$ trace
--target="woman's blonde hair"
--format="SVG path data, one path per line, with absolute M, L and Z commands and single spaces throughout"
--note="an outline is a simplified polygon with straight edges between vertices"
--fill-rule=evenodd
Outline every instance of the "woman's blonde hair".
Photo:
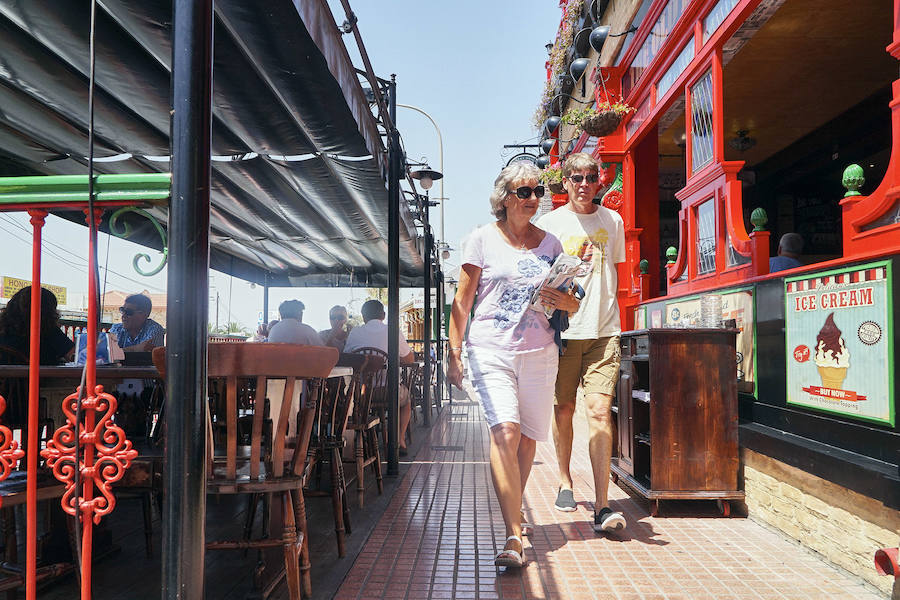
M 516 161 L 501 170 L 494 183 L 494 188 L 490 197 L 491 211 L 494 217 L 502 221 L 506 220 L 506 208 L 504 205 L 504 201 L 507 195 L 511 193 L 507 186 L 512 183 L 519 181 L 539 180 L 540 176 L 540 169 L 529 161 Z

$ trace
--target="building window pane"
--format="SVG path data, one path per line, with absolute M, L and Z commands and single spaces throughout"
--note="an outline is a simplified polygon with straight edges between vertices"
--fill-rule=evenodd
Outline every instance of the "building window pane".
M 697 238 L 698 274 L 703 274 L 715 272 L 716 242 L 715 200 L 711 199 L 699 205 L 697 209 Z
M 703 42 L 705 43 L 717 29 L 737 4 L 737 0 L 720 0 L 717 4 L 703 20 Z
M 672 64 L 659 80 L 657 86 L 657 99 L 662 99 L 677 79 L 684 71 L 694 57 L 694 39 L 690 38 L 678 56 Z
M 691 88 L 692 142 L 692 170 L 695 172 L 713 160 L 713 131 L 712 114 L 713 106 L 711 76 L 710 70 Z
M 727 266 L 729 267 L 747 264 L 751 262 L 751 258 L 740 254 L 734 247 L 726 229 Z
M 646 69 L 653 60 L 684 11 L 688 4 L 688 0 L 669 0 L 650 32 L 643 42 L 640 49 L 636 54 L 624 76 L 622 86 L 623 97 L 627 97 L 632 89 L 638 82 Z

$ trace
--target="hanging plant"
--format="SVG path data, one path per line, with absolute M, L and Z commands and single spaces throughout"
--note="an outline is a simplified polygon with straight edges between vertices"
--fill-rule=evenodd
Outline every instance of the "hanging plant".
M 567 56 L 569 48 L 573 45 L 576 32 L 575 29 L 583 10 L 584 0 L 567 0 L 563 15 L 557 35 L 549 54 L 548 62 L 549 76 L 544 88 L 540 102 L 533 116 L 533 123 L 539 131 L 550 112 L 550 103 L 556 93 L 556 84 L 560 76 L 568 73 Z
M 562 122 L 572 125 L 594 137 L 602 137 L 612 134 L 618 127 L 624 116 L 635 109 L 622 101 L 618 100 L 612 102 L 606 101 L 598 103 L 596 108 L 578 108 L 568 111 L 562 118 Z
M 566 193 L 562 181 L 562 168 L 558 163 L 544 169 L 541 174 L 540 179 L 550 190 L 552 194 L 562 194 Z

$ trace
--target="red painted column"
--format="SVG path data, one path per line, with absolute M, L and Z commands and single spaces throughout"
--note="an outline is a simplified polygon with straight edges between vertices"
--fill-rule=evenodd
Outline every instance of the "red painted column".
M 88 268 L 89 280 L 87 330 L 87 352 L 84 400 L 84 427 L 85 437 L 95 431 L 96 419 L 95 407 L 98 400 L 98 393 L 96 379 L 96 360 L 98 333 L 99 282 L 93 274 L 98 272 L 96 245 L 97 241 L 96 232 L 99 228 L 102 211 L 95 208 L 92 228 L 90 211 L 85 211 L 86 217 L 91 233 L 89 237 Z M 95 454 L 91 440 L 82 440 L 82 436 L 79 432 L 79 444 L 83 449 L 83 465 L 81 481 L 82 486 L 80 506 L 82 528 L 81 553 L 81 600 L 89 600 L 92 595 L 92 552 L 94 479 L 89 475 L 94 467 Z M 76 432 L 82 431 L 76 422 Z M 80 494 L 76 489 L 76 497 Z
M 42 229 L 48 212 L 43 210 L 29 210 L 33 232 L 33 245 L 30 320 L 29 389 L 27 420 L 27 446 L 26 466 L 27 470 L 26 491 L 26 565 L 25 580 L 26 600 L 34 600 L 36 596 L 37 516 L 37 478 L 39 446 L 38 420 L 39 396 L 41 314 L 41 257 Z

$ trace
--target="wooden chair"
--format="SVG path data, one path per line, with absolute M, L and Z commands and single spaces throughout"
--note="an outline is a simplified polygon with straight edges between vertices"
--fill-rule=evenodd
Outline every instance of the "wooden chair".
M 373 375 L 372 380 L 373 387 L 370 402 L 370 410 L 379 418 L 379 425 L 382 435 L 382 441 L 386 449 L 388 444 L 387 423 L 386 415 L 387 413 L 387 364 L 388 358 L 386 353 L 379 348 L 371 347 L 364 347 L 353 350 L 353 353 L 380 358 L 382 360 L 383 366 Z
M 207 549 L 248 549 L 283 548 L 284 571 L 291 600 L 311 595 L 308 540 L 302 490 L 304 467 L 316 410 L 323 391 L 323 381 L 337 362 L 338 352 L 332 348 L 286 344 L 245 344 L 215 343 L 208 346 L 208 377 L 224 381 L 224 415 L 218 415 L 226 432 L 224 448 L 213 446 L 211 416 L 207 410 L 208 494 L 271 494 L 280 498 L 275 507 L 280 514 L 283 528 L 264 527 L 264 531 L 282 531 L 279 538 L 206 542 Z M 251 423 L 248 437 L 239 436 L 238 391 L 240 382 L 254 380 L 257 393 L 248 408 Z M 277 399 L 266 400 L 267 378 L 285 379 L 285 388 L 278 408 L 272 415 L 271 428 L 265 427 L 268 409 Z M 308 380 L 308 402 L 297 414 L 292 405 L 293 393 L 298 380 Z M 281 579 L 280 573 L 264 586 L 258 569 L 254 582 L 267 596 Z M 162 375 L 165 371 L 165 348 L 153 350 L 154 363 Z M 297 435 L 288 436 L 290 422 L 297 415 Z
M 352 391 L 353 405 L 347 429 L 354 432 L 354 460 L 344 460 L 355 464 L 359 508 L 364 506 L 365 487 L 364 482 L 365 468 L 371 465 L 376 478 L 378 494 L 383 494 L 383 483 L 380 452 L 376 430 L 380 422 L 380 417 L 372 413 L 371 403 L 376 387 L 376 381 L 383 369 L 384 361 L 380 356 L 357 354 L 341 354 L 338 365 L 354 367 L 353 389 Z
M 318 406 L 309 446 L 303 492 L 308 497 L 331 497 L 338 553 L 339 558 L 345 556 L 345 533 L 351 533 L 350 515 L 346 492 L 347 482 L 344 476 L 342 454 L 344 443 L 343 433 L 347 424 L 352 395 L 354 375 L 348 383 L 343 377 L 328 379 L 325 383 L 325 389 Z M 330 479 L 330 489 L 322 489 L 321 483 L 323 467 L 327 463 L 329 467 Z M 311 485 L 315 473 L 315 488 Z

